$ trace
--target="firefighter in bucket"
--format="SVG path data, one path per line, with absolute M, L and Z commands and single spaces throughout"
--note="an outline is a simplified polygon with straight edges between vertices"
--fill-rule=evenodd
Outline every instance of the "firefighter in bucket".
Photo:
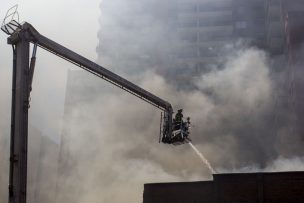
M 189 142 L 190 140 L 188 137 L 190 133 L 189 131 L 190 127 L 190 117 L 187 117 L 187 121 L 185 123 L 183 120 L 183 110 L 181 109 L 179 109 L 175 116 L 175 117 L 173 120 L 173 140 L 171 140 L 177 144 L 179 143 L 182 144 L 186 142 Z

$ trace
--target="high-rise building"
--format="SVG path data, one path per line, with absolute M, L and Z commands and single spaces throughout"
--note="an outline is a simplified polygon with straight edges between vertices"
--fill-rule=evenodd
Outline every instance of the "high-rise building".
M 114 67 L 115 72 L 124 72 L 133 73 L 142 70 L 155 70 L 164 75 L 177 80 L 192 77 L 221 65 L 225 51 L 239 41 L 248 46 L 254 46 L 265 50 L 274 55 L 282 54 L 284 50 L 284 27 L 282 23 L 282 0 L 181 0 L 159 1 L 135 1 L 130 5 L 121 0 L 105 1 L 101 3 L 100 31 L 98 35 L 100 40 L 97 48 L 98 62 L 110 67 Z
M 284 25 L 285 37 L 285 42 L 284 51 L 286 54 L 287 65 L 286 70 L 286 83 L 287 89 L 286 89 L 288 109 L 291 115 L 289 119 L 291 126 L 289 130 L 289 134 L 298 137 L 298 139 L 302 141 L 304 138 L 304 130 L 303 126 L 304 118 L 303 114 L 304 112 L 303 94 L 304 88 L 303 71 L 304 59 L 304 51 L 303 47 L 304 41 L 304 2 L 300 0 L 291 0 L 289 1 L 281 1 L 282 9 L 281 8 L 282 24 Z
M 265 3 L 266 23 L 266 34 L 267 46 L 269 51 L 274 54 L 282 54 L 283 52 L 285 39 L 284 41 L 284 26 L 283 22 L 284 20 L 282 17 L 282 1 L 280 0 L 266 0 Z
M 219 49 L 223 48 L 226 44 L 231 42 L 233 38 L 233 21 L 232 2 L 231 0 L 227 1 L 196 1 L 178 0 L 178 32 L 182 43 L 182 47 L 177 55 L 177 61 L 183 70 L 179 73 L 188 75 L 194 74 L 206 68 L 210 64 L 215 64 L 218 58 Z
M 265 0 L 266 25 L 267 41 L 267 50 L 273 55 L 275 55 L 274 60 L 275 62 L 272 66 L 272 70 L 278 70 L 282 72 L 280 86 L 277 86 L 276 108 L 275 123 L 276 126 L 289 126 L 286 135 L 302 140 L 304 136 L 304 130 L 301 123 L 304 121 L 303 114 L 304 110 L 301 96 L 304 88 L 303 79 L 301 79 L 304 53 L 302 48 L 304 40 L 303 34 L 304 32 L 304 2 L 300 0 Z
M 80 196 L 83 192 L 84 188 L 78 173 L 79 167 L 79 159 L 80 155 L 87 156 L 86 149 L 80 152 L 73 149 L 73 143 L 78 139 L 85 139 L 85 136 L 75 128 L 83 123 L 88 122 L 84 116 L 78 112 L 77 107 L 84 105 L 88 105 L 97 98 L 103 87 L 100 83 L 102 82 L 99 78 L 82 70 L 70 70 L 68 73 L 67 84 L 64 108 L 63 126 L 60 144 L 58 164 L 58 174 L 56 178 L 56 187 L 55 202 L 67 202 L 65 203 L 79 202 Z M 83 165 L 89 165 L 89 160 L 86 162 L 82 162 Z M 81 123 L 75 123 L 76 120 Z M 77 136 L 84 136 L 80 138 Z
M 187 74 L 194 75 L 207 71 L 211 68 L 210 64 L 220 64 L 221 56 L 225 55 L 225 47 L 231 45 L 237 41 L 240 40 L 247 44 L 259 47 L 265 47 L 265 19 L 264 4 L 263 0 L 189 0 L 178 0 L 178 7 L 177 11 L 178 15 L 178 31 L 183 45 L 178 54 L 177 57 L 178 64 L 186 70 L 183 73 L 187 72 Z
M 241 39 L 249 45 L 254 46 L 260 48 L 265 48 L 266 39 L 265 41 L 266 34 L 265 29 L 265 19 L 266 17 L 264 9 L 264 0 L 232 0 L 233 8 L 233 13 L 234 39 L 237 40 Z

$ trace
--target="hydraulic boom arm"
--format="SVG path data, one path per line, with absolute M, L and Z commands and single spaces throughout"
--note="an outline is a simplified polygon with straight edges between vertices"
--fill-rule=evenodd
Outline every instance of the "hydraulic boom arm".
M 29 96 L 32 89 L 32 83 L 35 66 L 37 46 L 42 48 L 86 70 L 136 96 L 164 111 L 161 124 L 160 142 L 171 144 L 182 144 L 190 141 L 189 136 L 190 121 L 183 122 L 181 110 L 176 114 L 175 119 L 172 118 L 173 114 L 173 110 L 171 104 L 125 79 L 61 45 L 40 34 L 33 26 L 28 23 L 20 24 L 15 20 L 11 20 L 8 24 L 3 24 L 1 28 L 5 33 L 9 34 L 8 43 L 12 45 L 13 49 L 13 64 L 12 99 L 11 122 L 10 172 L 9 183 L 9 203 L 26 203 L 27 161 L 28 123 Z M 29 59 L 30 42 L 34 44 L 33 48 L 33 52 L 30 62 Z
M 10 44 L 16 43 L 19 39 L 19 32 L 26 32 L 27 40 L 52 53 L 78 66 L 87 71 L 92 73 L 105 80 L 140 98 L 145 101 L 151 104 L 164 111 L 164 122 L 162 134 L 161 136 L 164 138 L 171 135 L 172 131 L 172 118 L 173 110 L 171 104 L 127 80 L 114 73 L 82 56 L 67 48 L 53 41 L 42 35 L 29 23 L 25 22 L 20 28 L 17 32 L 13 33 L 11 37 L 10 36 L 8 40 Z

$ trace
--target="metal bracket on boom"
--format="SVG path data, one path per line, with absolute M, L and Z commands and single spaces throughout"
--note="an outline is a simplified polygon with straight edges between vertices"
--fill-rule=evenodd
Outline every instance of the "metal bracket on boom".
M 31 56 L 29 71 L 29 88 L 28 93 L 30 97 L 30 93 L 32 90 L 32 85 L 34 72 L 36 59 L 37 46 L 36 42 L 33 47 L 32 58 Z
M 6 34 L 11 35 L 18 30 L 20 30 L 22 26 L 21 25 L 19 22 L 19 15 L 17 9 L 18 9 L 18 5 L 15 5 L 8 10 L 4 19 L 1 26 L 1 30 L 6 33 Z

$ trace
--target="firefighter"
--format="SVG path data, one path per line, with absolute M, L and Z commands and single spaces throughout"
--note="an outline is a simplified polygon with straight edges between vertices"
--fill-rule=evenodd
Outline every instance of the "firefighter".
M 187 117 L 187 122 L 186 120 L 185 125 L 186 137 L 190 134 L 189 130 L 191 125 L 190 118 L 191 117 Z
M 183 118 L 183 116 L 182 111 L 184 110 L 180 109 L 179 109 L 177 114 L 176 112 L 175 119 L 176 124 L 177 123 L 181 123 Z
M 191 124 L 190 119 L 190 117 L 187 117 L 186 126 L 185 130 L 188 131 Z

